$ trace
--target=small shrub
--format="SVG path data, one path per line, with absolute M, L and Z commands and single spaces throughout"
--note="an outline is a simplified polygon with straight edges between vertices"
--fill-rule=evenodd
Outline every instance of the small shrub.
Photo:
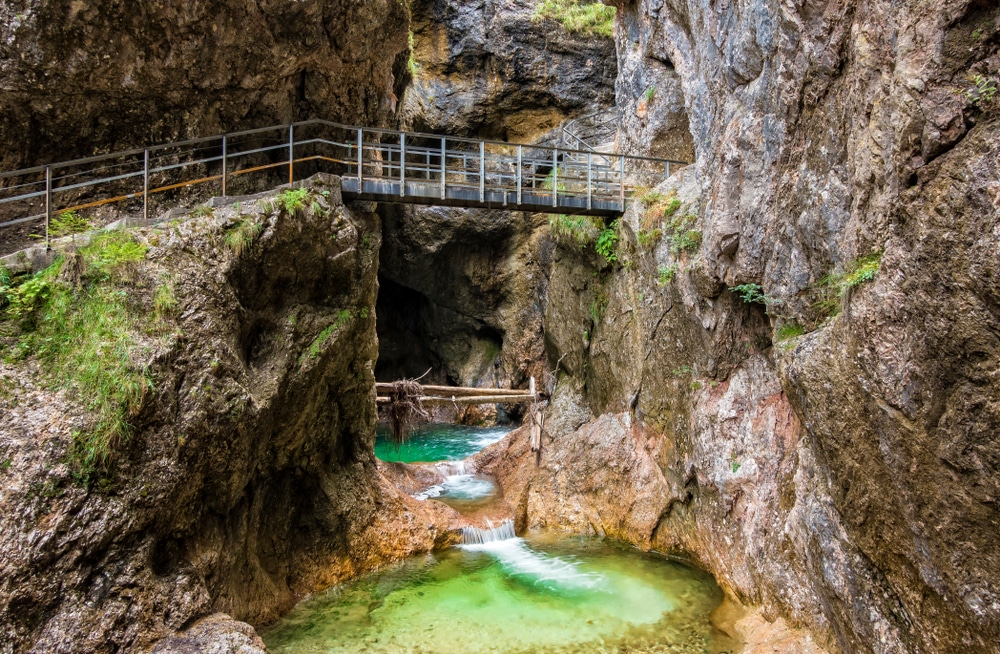
M 279 194 L 277 198 L 278 203 L 287 213 L 292 214 L 306 206 L 306 202 L 309 192 L 307 188 L 298 188 L 296 189 L 288 189 Z
M 682 203 L 680 199 L 675 196 L 669 199 L 663 209 L 663 215 L 666 217 L 670 217 L 674 215 L 680 207 Z
M 20 320 L 30 317 L 37 309 L 45 304 L 51 296 L 53 288 L 53 283 L 61 268 L 61 259 L 48 268 L 32 276 L 17 286 L 0 286 L 0 292 L 4 296 L 7 315 L 16 320 Z
M 701 231 L 694 229 L 690 229 L 675 233 L 671 237 L 671 245 L 670 249 L 672 254 L 679 257 L 682 253 L 697 251 L 700 246 L 702 239 Z
M 728 290 L 739 295 L 743 302 L 750 304 L 770 304 L 774 301 L 764 293 L 760 284 L 752 283 L 748 283 L 729 288 Z
M 50 236 L 57 237 L 72 235 L 86 231 L 92 228 L 92 223 L 87 219 L 81 216 L 75 211 L 65 211 L 53 217 L 50 222 L 49 229 Z
M 539 21 L 545 19 L 551 19 L 557 21 L 569 32 L 595 35 L 609 38 L 613 36 L 614 19 L 616 11 L 614 7 L 605 5 L 599 2 L 586 2 L 586 0 L 542 0 L 536 7 L 532 20 Z
M 678 265 L 674 263 L 669 265 L 660 265 L 658 268 L 658 277 L 657 282 L 660 286 L 664 286 L 671 282 L 674 278 L 678 269 Z
M 601 229 L 595 243 L 595 250 L 610 264 L 618 261 L 618 257 L 615 251 L 619 238 L 617 231 L 619 221 L 615 220 L 607 227 Z
M 655 96 L 656 90 L 655 85 L 651 85 L 643 92 L 643 99 L 647 104 L 652 102 Z

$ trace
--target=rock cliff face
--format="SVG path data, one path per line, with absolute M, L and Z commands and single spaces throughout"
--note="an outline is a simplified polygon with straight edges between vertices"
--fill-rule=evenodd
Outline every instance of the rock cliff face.
M 503 211 L 482 211 L 436 207 L 383 207 L 384 240 L 381 271 L 382 289 L 379 302 L 380 380 L 419 375 L 431 368 L 439 381 L 468 385 L 526 385 L 529 375 L 541 375 L 543 355 L 542 320 L 552 245 L 547 236 L 547 216 Z M 568 118 L 613 104 L 616 67 L 613 40 L 570 33 L 554 21 L 533 21 L 536 3 L 524 0 L 478 3 L 447 0 L 419 0 L 413 3 L 413 78 L 401 103 L 402 128 L 461 136 L 476 136 L 525 142 L 560 138 L 554 130 Z
M 997 101 L 974 89 L 976 74 L 988 89 L 1000 76 L 1000 9 L 978 2 L 883 4 L 646 0 L 619 4 L 621 23 L 675 68 L 683 90 L 698 163 L 658 189 L 677 193 L 682 205 L 671 213 L 658 198 L 636 203 L 620 228 L 619 264 L 612 266 L 569 243 L 556 250 L 545 327 L 549 359 L 569 375 L 556 392 L 542 465 L 524 479 L 509 473 L 527 524 L 611 533 L 648 547 L 685 550 L 713 571 L 732 595 L 808 627 L 830 652 L 1000 652 L 1000 604 L 991 580 L 1000 578 L 1000 545 L 995 537 L 1000 486 L 998 297 L 1000 206 Z M 691 217 L 689 246 L 667 227 L 672 215 Z M 742 285 L 744 297 L 725 289 Z
M 0 7 L 0 166 L 5 170 L 150 144 L 313 118 L 381 125 L 390 112 L 392 90 L 403 78 L 393 75 L 393 64 L 407 48 L 407 17 L 404 5 L 394 0 L 288 2 L 269 0 L 208 0 L 191 3 L 124 3 L 119 1 L 13 0 Z
M 411 71 L 414 77 L 403 101 L 402 120 L 411 129 L 460 136 L 472 135 L 494 139 L 526 142 L 539 137 L 571 116 L 612 104 L 616 74 L 614 44 L 610 39 L 572 34 L 553 21 L 532 21 L 536 3 L 532 0 L 503 0 L 499 2 L 466 2 L 462 0 L 416 0 L 412 3 L 414 56 Z
M 373 368 L 377 353 L 374 320 L 380 225 L 376 215 L 341 205 L 336 178 L 315 186 L 306 208 L 290 213 L 274 202 L 244 203 L 168 227 L 139 230 L 136 237 L 149 253 L 124 279 L 136 313 L 151 312 L 152 294 L 161 284 L 172 284 L 177 307 L 164 326 L 135 334 L 154 383 L 133 412 L 133 437 L 121 445 L 106 472 L 85 487 L 73 481 L 68 452 L 77 431 L 93 429 L 93 414 L 65 391 L 55 392 L 32 360 L 3 368 L 2 489 L 0 620 L 5 637 L 0 651 L 91 652 L 136 651 L 208 614 L 219 611 L 255 624 L 270 622 L 303 595 L 390 560 L 433 547 L 445 523 L 390 486 L 376 471 L 373 450 L 375 415 Z M 184 651 L 184 638 L 198 640 L 228 629 L 225 617 L 212 619 L 162 651 Z M 252 629 L 236 625 L 232 642 L 254 641 Z

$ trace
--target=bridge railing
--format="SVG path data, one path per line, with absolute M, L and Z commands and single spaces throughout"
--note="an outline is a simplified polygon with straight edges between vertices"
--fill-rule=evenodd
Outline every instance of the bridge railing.
M 559 212 L 620 212 L 632 190 L 628 174 L 640 168 L 669 175 L 672 166 L 686 165 L 681 162 L 554 147 L 350 126 L 318 119 L 107 154 L 0 174 L 0 228 L 20 228 L 39 233 L 48 242 L 53 217 L 69 211 L 92 212 L 110 206 L 127 222 L 149 222 L 151 213 L 217 193 L 223 196 L 254 192 L 303 179 L 319 171 L 343 176 L 345 196 L 391 201 L 456 204 L 460 206 L 495 206 Z

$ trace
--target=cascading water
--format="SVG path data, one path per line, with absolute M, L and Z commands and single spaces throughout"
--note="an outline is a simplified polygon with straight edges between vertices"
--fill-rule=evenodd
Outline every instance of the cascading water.
M 479 545 L 504 541 L 516 538 L 513 520 L 505 520 L 498 526 L 494 527 L 491 521 L 487 520 L 488 528 L 481 528 L 473 526 L 466 526 L 462 528 L 462 538 L 461 543 L 464 545 Z
M 276 625 L 261 633 L 270 651 L 276 654 L 457 654 L 471 652 L 554 654 L 582 654 L 597 651 L 627 651 L 631 653 L 714 654 L 734 650 L 734 643 L 712 628 L 708 617 L 723 595 L 709 575 L 674 562 L 596 540 L 566 538 L 546 542 L 540 534 L 527 538 L 516 536 L 513 519 L 492 522 L 484 518 L 498 489 L 492 480 L 470 470 L 462 459 L 503 434 L 444 427 L 443 444 L 430 441 L 430 431 L 404 455 L 416 461 L 440 461 L 432 465 L 444 480 L 414 497 L 442 499 L 479 525 L 462 529 L 462 543 L 455 548 L 412 559 L 303 602 Z
M 589 654 L 596 651 L 627 651 L 633 654 L 717 654 L 735 651 L 735 643 L 711 627 L 709 615 L 723 596 L 709 575 L 659 557 L 589 539 L 563 539 L 556 542 L 541 542 L 512 536 L 513 524 L 505 522 L 466 534 L 472 542 L 392 567 L 306 601 L 261 636 L 273 654 L 462 654 L 470 652 L 553 654 Z

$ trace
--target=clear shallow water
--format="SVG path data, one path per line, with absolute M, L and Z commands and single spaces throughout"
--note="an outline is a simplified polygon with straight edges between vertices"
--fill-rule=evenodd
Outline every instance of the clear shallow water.
M 518 653 L 557 654 L 603 652 L 711 654 L 735 650 L 735 644 L 711 627 L 708 617 L 723 595 L 709 575 L 668 560 L 590 539 L 565 539 L 555 542 L 517 538 L 493 543 L 467 545 L 415 559 L 368 576 L 305 601 L 274 626 L 261 634 L 270 651 L 279 654 L 343 653 L 400 654 Z
M 466 458 L 500 439 L 511 431 L 511 427 L 493 427 L 487 428 L 435 423 L 417 427 L 408 442 L 397 447 L 386 439 L 387 432 L 381 428 L 376 432 L 375 453 L 377 457 L 385 461 L 410 463 L 419 462 L 456 461 Z

